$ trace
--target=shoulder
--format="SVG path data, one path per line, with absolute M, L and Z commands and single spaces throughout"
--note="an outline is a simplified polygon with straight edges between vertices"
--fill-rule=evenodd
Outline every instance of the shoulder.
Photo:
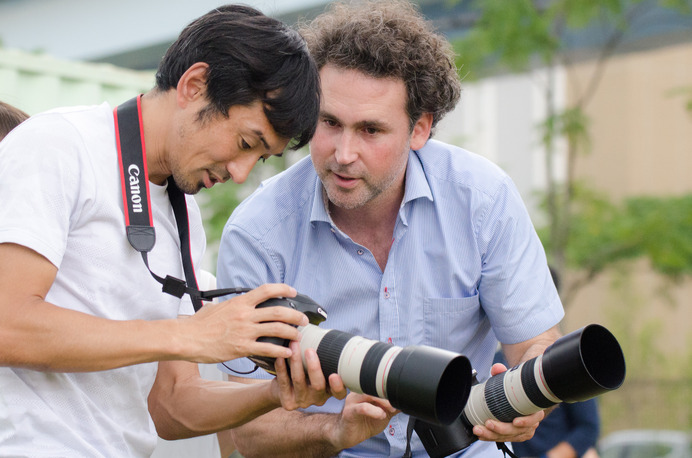
M 33 135 L 49 135 L 57 137 L 68 137 L 74 139 L 74 134 L 78 133 L 85 136 L 101 134 L 104 129 L 114 133 L 112 107 L 105 103 L 100 105 L 58 108 L 33 115 L 17 128 L 26 133 L 30 132 Z M 46 127 L 54 127 L 47 131 Z
M 423 148 L 416 152 L 420 160 L 427 179 L 434 193 L 436 189 L 448 192 L 455 189 L 459 192 L 483 194 L 488 197 L 494 197 L 503 189 L 511 185 L 511 180 L 505 171 L 487 158 L 459 147 L 434 140 L 429 140 Z
M 98 106 L 61 108 L 33 115 L 13 130 L 11 139 L 14 146 L 21 147 L 22 153 L 30 160 L 29 156 L 33 154 L 39 155 L 43 164 L 49 164 L 56 161 L 63 162 L 71 157 L 75 159 L 83 160 L 85 156 L 90 156 L 95 149 L 114 149 L 114 128 L 111 108 L 106 104 Z
M 280 226 L 286 229 L 285 225 L 291 221 L 308 220 L 318 179 L 309 156 L 307 156 L 286 170 L 262 182 L 258 188 L 236 208 L 225 226 L 235 226 L 258 237 Z
M 62 108 L 35 114 L 14 129 L 3 143 L 3 155 L 16 161 L 32 164 L 36 168 L 48 170 L 53 174 L 67 173 L 80 174 L 78 170 L 93 162 L 99 155 L 96 151 L 115 152 L 114 131 L 111 108 L 106 104 L 98 106 Z

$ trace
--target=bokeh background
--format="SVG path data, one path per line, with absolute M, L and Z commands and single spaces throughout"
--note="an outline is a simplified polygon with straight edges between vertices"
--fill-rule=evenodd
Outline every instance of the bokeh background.
M 508 172 L 517 184 L 547 251 L 551 266 L 558 273 L 566 312 L 563 333 L 594 322 L 608 327 L 621 342 L 627 361 L 627 379 L 622 388 L 599 398 L 603 436 L 616 431 L 634 428 L 692 430 L 692 146 L 692 0 L 417 0 L 422 13 L 454 44 L 463 91 L 458 108 L 439 124 L 435 137 L 488 157 Z M 108 102 L 115 105 L 151 88 L 155 69 L 166 48 L 189 21 L 222 3 L 208 0 L 123 0 L 115 2 L 80 0 L 0 0 L 0 98 L 31 114 L 58 106 Z M 203 208 L 209 245 L 204 268 L 214 273 L 217 243 L 228 214 L 262 181 L 309 153 L 305 150 L 274 158 L 257 167 L 246 184 L 217 186 L 196 196 Z M 292 25 L 315 16 L 330 2 L 322 0 L 243 1 Z M 213 438 L 162 444 L 159 456 L 218 456 Z M 213 368 L 204 368 L 209 377 L 217 377 Z

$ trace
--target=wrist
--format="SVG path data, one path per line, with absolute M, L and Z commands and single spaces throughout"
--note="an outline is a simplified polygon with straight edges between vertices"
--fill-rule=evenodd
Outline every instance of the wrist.
M 194 355 L 195 350 L 191 348 L 191 342 L 186 334 L 189 328 L 188 317 L 179 317 L 175 319 L 163 320 L 159 321 L 162 337 L 159 342 L 166 342 L 164 351 L 167 353 L 161 360 L 171 359 L 170 360 L 177 359 L 187 361 L 192 361 L 195 359 L 190 355 Z
M 258 408 L 261 408 L 265 413 L 275 409 L 282 407 L 278 386 L 276 379 L 265 380 L 256 384 L 261 391 L 258 397 Z
M 344 439 L 338 423 L 338 414 L 315 414 L 325 418 L 318 423 L 321 425 L 321 436 L 324 440 L 325 446 L 329 448 L 332 453 L 336 454 L 348 447 L 344 445 Z
M 269 401 L 273 406 L 275 408 L 284 407 L 281 398 L 281 394 L 278 379 L 275 377 L 269 381 L 266 385 L 268 386 L 269 390 Z

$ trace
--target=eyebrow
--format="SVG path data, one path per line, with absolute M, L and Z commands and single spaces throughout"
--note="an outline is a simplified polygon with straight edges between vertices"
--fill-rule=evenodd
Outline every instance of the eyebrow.
M 380 121 L 370 120 L 363 120 L 356 123 L 355 126 L 357 129 L 366 128 L 375 128 L 381 130 L 386 130 L 388 127 L 386 123 Z M 330 119 L 340 124 L 344 124 L 339 118 L 325 111 L 320 111 L 320 117 L 324 119 Z
M 365 120 L 357 123 L 356 126 L 358 129 L 365 128 L 374 128 L 380 130 L 386 130 L 386 124 L 378 121 L 371 121 Z
M 262 132 L 258 130 L 253 130 L 253 132 L 260 140 L 264 146 L 267 151 L 268 151 L 271 149 Z

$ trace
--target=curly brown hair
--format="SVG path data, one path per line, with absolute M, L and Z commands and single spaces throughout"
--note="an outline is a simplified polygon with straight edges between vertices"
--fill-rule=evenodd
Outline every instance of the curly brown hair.
M 443 36 L 437 34 L 412 3 L 402 0 L 347 1 L 332 3 L 328 9 L 308 24 L 302 25 L 300 30 L 319 69 L 329 64 L 346 69 L 354 69 L 376 78 L 399 78 L 406 84 L 408 98 L 407 109 L 411 129 L 423 113 L 433 114 L 432 128 L 450 111 L 454 108 L 460 96 L 461 88 L 460 81 L 454 61 L 454 53 L 450 44 Z

